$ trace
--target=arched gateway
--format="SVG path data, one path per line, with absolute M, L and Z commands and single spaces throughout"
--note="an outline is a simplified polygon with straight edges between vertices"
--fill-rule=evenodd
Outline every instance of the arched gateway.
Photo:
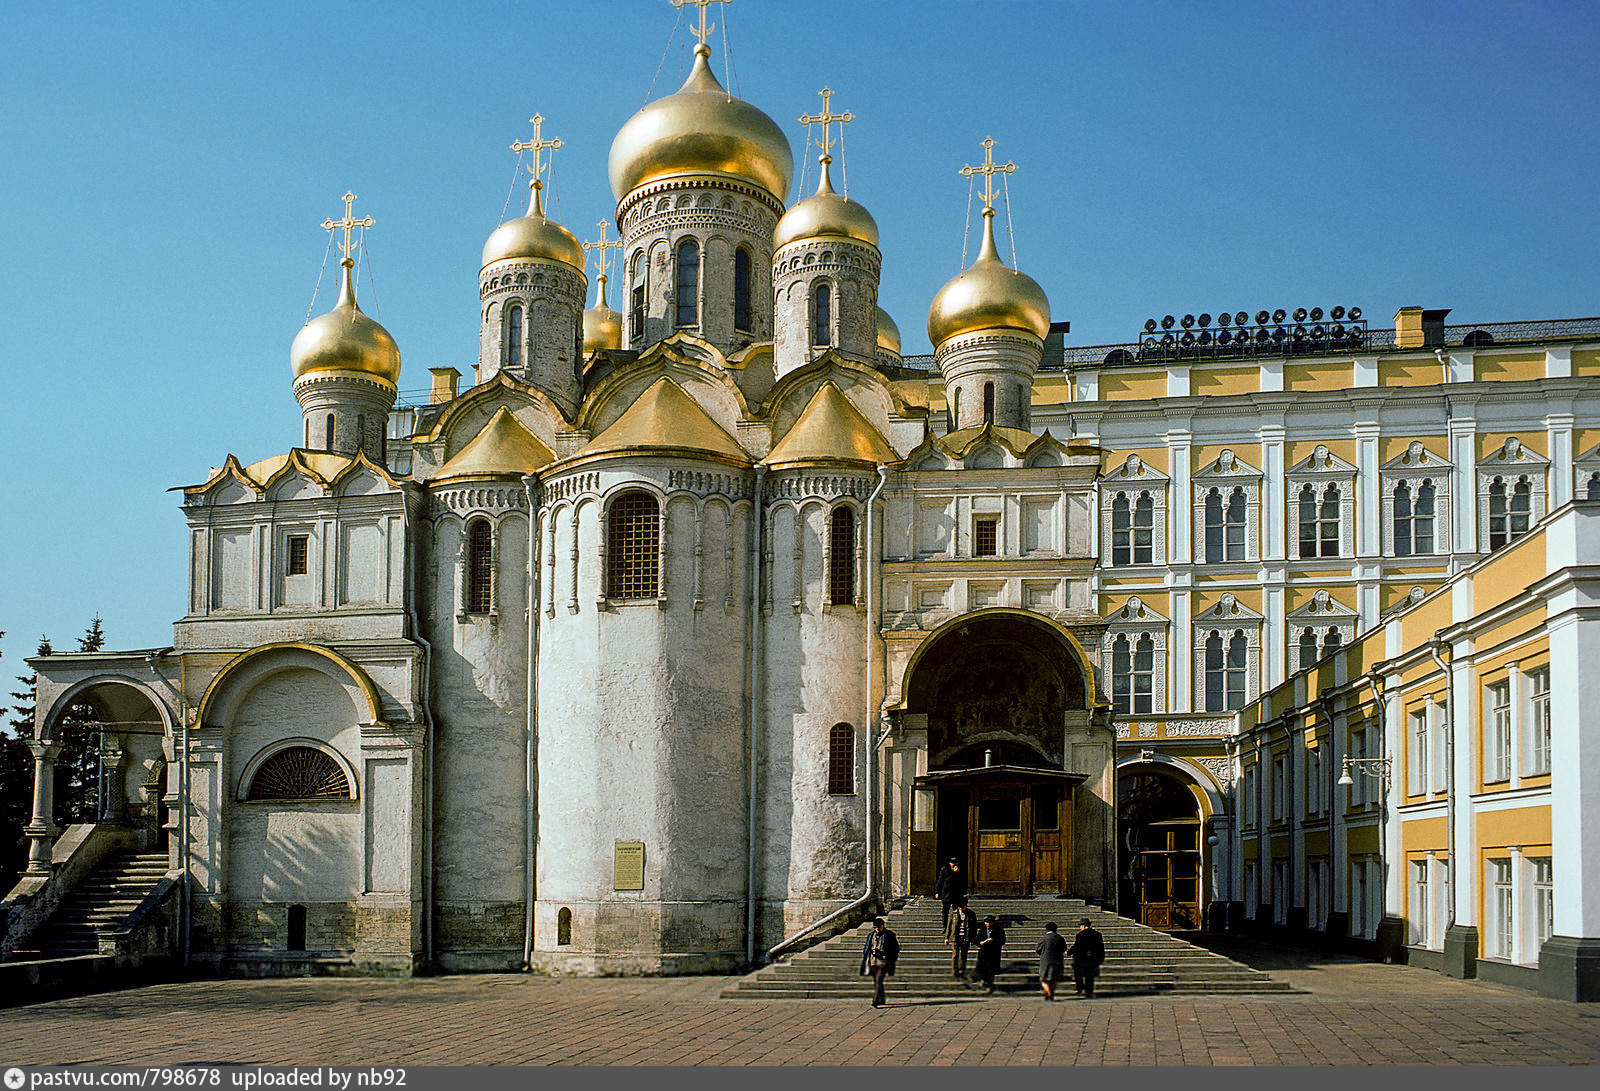
M 909 884 L 912 892 L 930 892 L 939 861 L 954 858 L 965 864 L 974 893 L 1023 896 L 1049 893 L 1108 902 L 1114 890 L 1112 780 L 1114 742 L 1107 707 L 1097 694 L 1093 670 L 1073 634 L 1047 617 L 1022 610 L 991 610 L 959 617 L 932 633 L 912 655 L 905 672 L 900 719 L 903 741 L 919 746 L 908 817 Z

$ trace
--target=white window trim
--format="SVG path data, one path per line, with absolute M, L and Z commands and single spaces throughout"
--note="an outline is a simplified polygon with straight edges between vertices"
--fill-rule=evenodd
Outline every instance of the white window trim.
M 1242 630 L 1247 640 L 1245 701 L 1247 705 L 1260 695 L 1260 651 L 1263 616 L 1238 602 L 1231 593 L 1224 594 L 1219 604 L 1203 612 L 1194 620 L 1192 636 L 1193 651 L 1192 702 L 1195 711 L 1204 711 L 1205 677 L 1205 639 L 1213 631 L 1222 632 L 1225 645 L 1234 630 Z
M 1396 557 L 1396 542 L 1394 530 L 1394 494 L 1396 486 L 1405 481 L 1414 493 L 1423 481 L 1431 481 L 1435 489 L 1434 533 L 1434 551 L 1430 554 L 1412 554 L 1408 556 L 1435 556 L 1452 552 L 1450 483 L 1453 466 L 1448 460 L 1430 450 L 1421 441 L 1412 441 L 1405 453 L 1385 464 L 1380 471 L 1382 551 L 1385 557 Z
M 1152 684 L 1152 715 L 1166 713 L 1168 633 L 1170 620 L 1143 603 L 1138 596 L 1131 596 L 1124 605 L 1103 618 L 1107 625 L 1101 648 L 1101 667 L 1106 697 L 1112 696 L 1113 643 L 1118 635 L 1126 635 L 1132 644 L 1143 634 L 1150 635 L 1155 645 L 1154 652 Z M 1130 717 L 1144 714 L 1130 713 Z
M 1130 505 L 1135 503 L 1140 493 L 1148 491 L 1154 501 L 1151 565 L 1165 565 L 1167 554 L 1167 500 L 1170 478 L 1145 464 L 1139 455 L 1130 455 L 1120 467 L 1103 475 L 1099 482 L 1101 526 L 1101 564 L 1112 567 L 1113 549 L 1112 507 L 1118 495 L 1127 495 Z
M 1514 696 L 1518 703 L 1521 722 L 1519 744 L 1521 748 L 1516 770 L 1519 776 L 1548 776 L 1551 772 L 1549 738 L 1546 741 L 1543 767 L 1531 767 L 1530 763 L 1539 749 L 1535 744 L 1534 732 L 1539 718 L 1534 715 L 1535 704 L 1534 676 L 1542 674 L 1545 684 L 1543 694 L 1543 717 L 1546 733 L 1550 731 L 1550 666 L 1546 664 L 1524 672 L 1520 671 L 1521 693 Z
M 1193 542 L 1197 563 L 1242 563 L 1259 561 L 1261 472 L 1238 460 L 1231 450 L 1223 450 L 1216 460 L 1191 476 L 1194 508 Z M 1205 556 L 1205 497 L 1213 487 L 1218 489 L 1225 507 L 1228 497 L 1236 486 L 1243 490 L 1246 512 L 1243 562 L 1211 561 Z
M 1289 674 L 1293 675 L 1311 664 L 1301 661 L 1300 640 L 1307 628 L 1313 630 L 1317 636 L 1319 648 L 1328 629 L 1338 630 L 1342 647 L 1348 647 L 1355 639 L 1359 616 L 1356 611 L 1336 600 L 1324 589 L 1317 589 L 1311 602 L 1291 612 L 1286 616 Z
M 1508 437 L 1501 449 L 1477 463 L 1477 483 L 1479 546 L 1480 552 L 1490 553 L 1490 488 L 1496 476 L 1502 478 L 1506 484 L 1508 505 L 1517 478 L 1527 476 L 1530 487 L 1529 533 L 1544 517 L 1547 510 L 1549 461 L 1524 447 L 1518 437 Z
M 1286 547 L 1291 560 L 1306 561 L 1329 559 L 1301 557 L 1299 553 L 1299 494 L 1304 485 L 1312 484 L 1320 508 L 1322 495 L 1328 483 L 1340 485 L 1339 540 L 1337 556 L 1347 558 L 1354 555 L 1355 500 L 1357 468 L 1329 451 L 1326 445 L 1319 444 L 1310 455 L 1285 473 Z
M 1600 444 L 1573 460 L 1574 485 L 1572 497 L 1580 500 L 1586 498 L 1589 478 L 1600 474 Z
M 1481 740 L 1483 759 L 1481 772 L 1484 785 L 1505 784 L 1512 788 L 1519 787 L 1517 752 L 1518 718 L 1518 687 L 1514 669 L 1504 678 L 1486 682 L 1483 686 Z M 1505 687 L 1506 702 L 1505 706 L 1506 724 L 1503 755 L 1500 749 L 1500 740 L 1495 722 L 1496 690 Z M 1506 772 L 1505 776 L 1500 775 L 1502 767 Z

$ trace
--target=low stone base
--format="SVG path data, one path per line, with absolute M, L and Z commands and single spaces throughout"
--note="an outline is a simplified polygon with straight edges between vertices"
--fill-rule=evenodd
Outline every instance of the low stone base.
M 651 955 L 615 955 L 534 951 L 530 968 L 535 972 L 557 975 L 590 977 L 629 976 L 675 976 L 705 974 L 733 974 L 745 968 L 742 954 L 712 954 L 692 952 Z
M 1476 977 L 1479 946 L 1479 934 L 1476 926 L 1454 925 L 1447 930 L 1444 941 L 1441 969 L 1445 976 L 1460 979 L 1472 979 Z
M 1541 995 L 1571 1002 L 1600 1002 L 1600 937 L 1571 937 L 1558 935 L 1546 940 L 1540 949 L 1537 989 Z
M 1406 939 L 1407 926 L 1403 920 L 1392 917 L 1384 917 L 1378 925 L 1375 937 L 1376 957 L 1384 963 L 1403 964 L 1407 962 L 1408 954 Z
M 147 984 L 171 980 L 179 976 L 172 959 L 166 956 L 88 955 L 76 957 L 0 963 L 0 1007 L 38 1002 L 50 999 L 118 989 L 137 984 Z

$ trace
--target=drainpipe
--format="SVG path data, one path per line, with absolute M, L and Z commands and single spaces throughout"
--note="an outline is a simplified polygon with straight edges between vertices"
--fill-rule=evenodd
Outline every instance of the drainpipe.
M 419 690 L 419 707 L 425 727 L 423 822 L 422 845 L 423 929 L 424 963 L 431 970 L 434 959 L 434 757 L 436 734 L 431 708 L 431 645 L 422 634 L 417 605 L 420 590 L 416 581 L 417 567 L 416 553 L 421 549 L 420 534 L 412 534 L 411 507 L 408 503 L 402 507 L 404 522 L 403 531 L 412 539 L 406 555 L 406 607 L 411 639 L 421 647 L 423 654 Z
M 865 854 L 866 870 L 863 893 L 858 899 L 795 932 L 767 951 L 766 960 L 771 961 L 777 954 L 832 922 L 863 907 L 874 900 L 877 863 L 874 832 L 874 788 L 877 778 L 876 754 L 893 729 L 887 727 L 871 745 L 867 754 L 864 799 Z M 874 632 L 877 621 L 875 611 L 876 598 L 873 576 L 881 555 L 875 544 L 875 508 L 891 472 L 887 466 L 878 466 L 879 479 L 866 503 L 866 588 L 866 600 L 864 698 L 864 735 L 869 739 L 876 723 L 875 708 L 872 692 L 872 659 Z
M 747 804 L 746 964 L 755 964 L 757 942 L 757 833 L 758 811 L 757 793 L 758 761 L 757 747 L 759 686 L 757 670 L 760 660 L 758 653 L 758 637 L 764 637 L 765 631 L 760 620 L 761 556 L 764 479 L 768 468 L 758 464 L 755 469 L 748 570 L 750 577 L 747 624 L 746 685 L 747 702 L 746 725 Z
M 523 969 L 530 970 L 533 947 L 536 888 L 536 836 L 538 815 L 537 798 L 537 681 L 540 584 L 539 580 L 541 536 L 538 529 L 537 475 L 528 475 L 522 479 L 528 500 L 529 522 L 528 570 L 526 579 L 527 623 L 527 654 L 525 764 L 525 842 L 524 846 L 525 902 Z
M 1338 866 L 1337 828 L 1338 812 L 1335 769 L 1339 763 L 1335 724 L 1331 699 L 1320 693 L 1316 699 L 1328 726 L 1328 742 L 1327 759 L 1324 763 L 1326 784 L 1326 805 L 1328 809 L 1328 823 L 1329 883 L 1327 912 L 1330 917 L 1336 912 L 1337 892 L 1341 870 Z M 1325 919 L 1324 933 L 1327 937 L 1328 927 Z
M 1456 925 L 1457 865 L 1455 805 L 1455 721 L 1452 671 L 1438 653 L 1443 642 L 1437 632 L 1428 645 L 1428 653 L 1443 674 L 1445 685 L 1445 781 L 1447 836 L 1447 871 L 1449 886 L 1449 900 L 1447 908 L 1446 934 Z

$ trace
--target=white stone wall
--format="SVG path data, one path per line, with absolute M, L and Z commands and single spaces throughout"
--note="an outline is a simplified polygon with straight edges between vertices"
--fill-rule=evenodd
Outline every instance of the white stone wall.
M 775 300 L 774 333 L 774 368 L 778 378 L 816 359 L 831 346 L 846 358 L 871 365 L 877 353 L 876 311 L 881 258 L 876 248 L 840 236 L 799 240 L 784 247 L 774 256 L 773 281 Z M 814 297 L 819 286 L 826 285 L 832 293 L 829 337 L 827 345 L 812 345 Z
M 576 408 L 581 392 L 578 378 L 581 367 L 579 336 L 588 283 L 584 275 L 564 264 L 548 261 L 508 259 L 492 263 L 480 272 L 480 355 L 477 380 L 481 385 L 503 369 L 547 394 L 569 414 Z M 507 327 L 513 308 L 521 307 L 522 316 L 521 357 L 511 359 L 512 339 Z
M 1002 330 L 980 330 L 956 336 L 939 347 L 936 354 L 938 366 L 945 380 L 947 400 L 955 410 L 952 414 L 955 430 L 982 426 L 985 422 L 984 387 L 991 382 L 994 387 L 993 425 L 1029 430 L 1031 423 L 1033 377 L 1041 358 L 1042 342 L 1028 334 Z

